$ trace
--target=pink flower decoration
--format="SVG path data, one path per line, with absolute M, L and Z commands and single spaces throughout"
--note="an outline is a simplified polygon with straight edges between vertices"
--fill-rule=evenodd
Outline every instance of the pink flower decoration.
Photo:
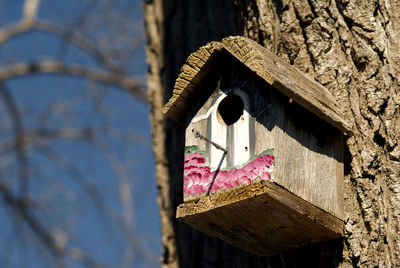
M 273 166 L 274 160 L 274 156 L 268 155 L 263 155 L 256 158 L 239 169 L 235 168 L 228 170 L 220 170 L 217 175 L 211 190 L 212 193 L 220 189 L 224 190 L 236 187 L 240 185 L 249 185 L 253 179 L 259 177 L 264 180 L 272 178 L 269 172 Z M 200 153 L 193 153 L 185 157 L 184 164 L 184 195 L 199 195 L 202 193 L 207 192 L 211 184 L 216 171 L 211 171 L 210 167 L 206 166 L 206 158 Z
M 264 180 L 268 180 L 271 179 L 271 175 L 267 172 L 263 172 L 260 176 L 260 178 Z

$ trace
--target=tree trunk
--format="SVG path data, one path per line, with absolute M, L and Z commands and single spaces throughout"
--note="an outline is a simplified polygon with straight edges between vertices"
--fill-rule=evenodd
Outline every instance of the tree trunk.
M 164 255 L 162 261 L 165 267 L 344 267 L 352 266 L 381 267 L 400 267 L 400 116 L 399 112 L 400 96 L 399 86 L 400 70 L 400 42 L 397 36 L 400 32 L 400 5 L 394 1 L 358 1 L 352 0 L 318 1 L 283 0 L 279 1 L 251 0 L 218 1 L 212 0 L 194 1 L 160 0 L 144 1 L 144 8 L 148 41 L 147 56 L 149 66 L 148 79 L 154 147 L 156 162 L 156 176 L 159 189 L 159 202 L 163 236 Z M 202 234 L 176 221 L 175 216 L 176 206 L 182 202 L 182 180 L 184 129 L 161 115 L 161 107 L 171 95 L 174 81 L 187 56 L 201 46 L 212 40 L 218 40 L 229 35 L 242 35 L 253 39 L 327 88 L 340 104 L 347 119 L 353 126 L 353 136 L 346 137 L 345 176 L 345 238 L 312 245 L 271 257 L 258 257 L 234 248 L 219 240 Z

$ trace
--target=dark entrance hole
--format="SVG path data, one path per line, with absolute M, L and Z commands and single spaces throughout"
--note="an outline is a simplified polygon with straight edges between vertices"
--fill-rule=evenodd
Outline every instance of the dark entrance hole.
M 227 125 L 231 125 L 238 121 L 242 115 L 243 113 L 244 104 L 242 99 L 239 95 L 231 94 L 233 95 L 229 95 L 223 99 L 220 103 L 218 107 L 218 117 L 223 123 Z

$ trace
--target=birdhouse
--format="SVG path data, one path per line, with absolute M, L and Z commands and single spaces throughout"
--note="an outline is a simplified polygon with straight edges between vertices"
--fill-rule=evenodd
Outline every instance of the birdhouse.
M 211 42 L 190 55 L 183 66 L 174 86 L 173 96 L 163 108 L 165 114 L 186 127 L 183 179 L 183 203 L 177 209 L 177 218 L 191 226 L 209 235 L 216 236 L 244 250 L 260 255 L 271 255 L 309 243 L 338 238 L 342 236 L 344 212 L 343 203 L 343 136 L 352 133 L 343 117 L 340 108 L 328 90 L 250 39 L 242 37 L 228 37 L 219 42 Z

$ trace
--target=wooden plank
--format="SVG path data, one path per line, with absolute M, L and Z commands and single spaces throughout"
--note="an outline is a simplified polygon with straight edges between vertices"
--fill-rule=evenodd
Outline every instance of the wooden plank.
M 338 238 L 343 235 L 343 221 L 314 206 L 274 183 L 269 181 L 262 181 L 247 186 L 243 186 L 204 197 L 198 200 L 181 204 L 177 209 L 177 218 L 189 225 L 209 235 L 218 237 L 242 249 L 255 254 L 267 256 L 275 254 L 310 243 Z
M 351 128 L 343 118 L 340 108 L 328 90 L 316 82 L 310 79 L 294 67 L 284 61 L 254 41 L 250 39 L 242 37 L 228 37 L 222 40 L 225 49 L 252 70 L 278 90 L 324 120 L 345 133 L 351 134 Z
M 265 150 L 263 147 L 264 140 L 261 140 L 268 134 L 261 134 L 266 132 L 271 136 L 267 138 L 274 148 L 275 160 L 274 179 L 281 185 L 296 195 L 341 219 L 344 219 L 343 200 L 343 186 L 339 183 L 343 181 L 343 167 L 339 164 L 343 162 L 343 153 L 336 148 L 340 146 L 343 147 L 342 138 L 343 134 L 297 104 L 289 103 L 285 97 L 277 91 L 271 90 L 269 98 L 273 104 L 271 107 L 269 115 L 265 115 L 259 118 L 256 125 L 256 135 L 257 151 Z M 337 169 L 342 167 L 341 172 Z M 266 127 L 270 128 L 269 132 Z

